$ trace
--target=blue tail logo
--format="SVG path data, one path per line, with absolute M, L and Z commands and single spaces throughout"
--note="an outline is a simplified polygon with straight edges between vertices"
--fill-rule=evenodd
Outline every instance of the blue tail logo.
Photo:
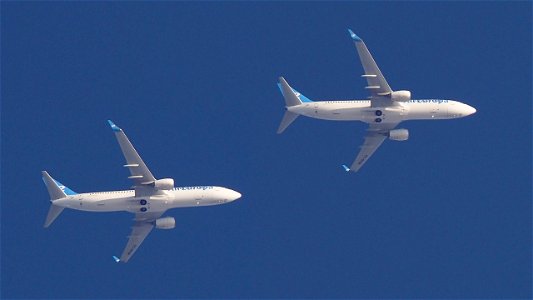
M 291 88 L 295 95 L 300 101 L 304 103 L 307 102 L 314 102 L 308 98 L 300 93 L 296 90 L 292 88 Z
M 57 186 L 67 195 L 76 195 L 77 193 L 72 190 L 64 185 L 62 184 L 58 181 L 54 179 L 53 179 Z

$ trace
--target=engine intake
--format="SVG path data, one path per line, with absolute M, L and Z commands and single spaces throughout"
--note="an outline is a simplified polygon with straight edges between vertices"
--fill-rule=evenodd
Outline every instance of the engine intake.
M 172 217 L 163 217 L 165 218 L 160 218 L 155 220 L 155 224 L 156 228 L 161 229 L 171 229 L 175 228 L 175 219 Z
M 174 188 L 174 180 L 170 178 L 163 178 L 165 179 L 161 179 L 157 180 L 150 184 L 152 186 L 157 190 L 170 190 Z
M 395 129 L 389 131 L 389 137 L 391 140 L 400 141 L 404 141 L 408 139 L 409 135 L 409 133 L 407 129 Z
M 411 100 L 411 92 L 406 90 L 402 90 L 398 91 L 395 91 L 391 93 L 391 99 L 392 101 L 403 102 L 407 102 Z

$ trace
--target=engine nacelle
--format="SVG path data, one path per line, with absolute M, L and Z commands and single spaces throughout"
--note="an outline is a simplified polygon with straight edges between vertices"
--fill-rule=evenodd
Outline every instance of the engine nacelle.
M 156 190 L 170 190 L 174 188 L 174 180 L 170 178 L 163 178 L 165 179 L 161 179 L 157 180 L 151 184 Z
M 408 139 L 409 135 L 409 133 L 407 129 L 395 129 L 389 131 L 389 137 L 391 140 L 400 141 L 404 141 Z
M 402 90 L 398 91 L 393 91 L 391 94 L 391 99 L 392 101 L 403 102 L 407 102 L 411 100 L 411 92 L 406 90 Z
M 156 228 L 161 229 L 171 229 L 175 228 L 175 219 L 172 217 L 163 217 L 165 218 L 160 218 L 155 220 L 155 224 Z

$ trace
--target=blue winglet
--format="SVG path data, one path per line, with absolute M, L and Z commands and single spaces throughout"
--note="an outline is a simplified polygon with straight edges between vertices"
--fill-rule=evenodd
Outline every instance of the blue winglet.
M 116 132 L 121 131 L 121 129 L 117 126 L 110 120 L 108 120 L 109 125 L 111 126 L 112 130 Z
M 355 34 L 351 29 L 348 29 L 349 33 L 351 37 L 354 41 L 362 41 L 362 39 Z
M 279 89 L 283 96 L 283 91 L 281 83 L 278 82 L 277 84 Z
M 113 259 L 114 259 L 116 263 L 120 262 L 120 259 L 118 257 L 114 256 L 113 255 Z
M 346 172 L 349 172 L 350 171 L 350 167 L 349 169 L 346 165 L 343 164 L 342 166 Z

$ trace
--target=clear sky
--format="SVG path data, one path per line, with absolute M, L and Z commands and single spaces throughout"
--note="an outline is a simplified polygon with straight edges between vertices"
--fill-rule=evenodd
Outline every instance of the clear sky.
M 259 2 L 247 3 L 115 2 L 1 2 L 1 298 L 21 298 L 342 297 L 353 298 L 531 298 L 532 198 L 531 101 L 532 14 L 530 2 Z M 106 119 L 122 127 L 156 177 L 173 177 L 177 185 L 222 185 L 242 192 L 243 198 L 228 205 L 168 211 L 177 220 L 175 230 L 154 230 L 128 264 L 115 264 L 111 256 L 120 254 L 127 240 L 133 215 L 123 212 L 101 214 L 67 210 L 47 229 L 42 228 L 49 205 L 48 194 L 39 176 L 42 169 L 77 192 L 126 189 L 130 186 L 120 150 Z M 363 139 L 365 125 L 357 122 L 329 122 L 301 117 L 280 136 L 275 133 L 283 113 L 283 101 L 275 82 L 283 75 L 291 85 L 313 100 L 364 99 L 366 95 L 360 62 L 346 28 L 363 38 L 393 90 L 410 89 L 414 98 L 454 98 L 477 108 L 477 114 L 463 119 L 402 123 L 410 132 L 409 142 L 386 141 L 358 174 L 345 174 L 340 164 L 351 164 Z

